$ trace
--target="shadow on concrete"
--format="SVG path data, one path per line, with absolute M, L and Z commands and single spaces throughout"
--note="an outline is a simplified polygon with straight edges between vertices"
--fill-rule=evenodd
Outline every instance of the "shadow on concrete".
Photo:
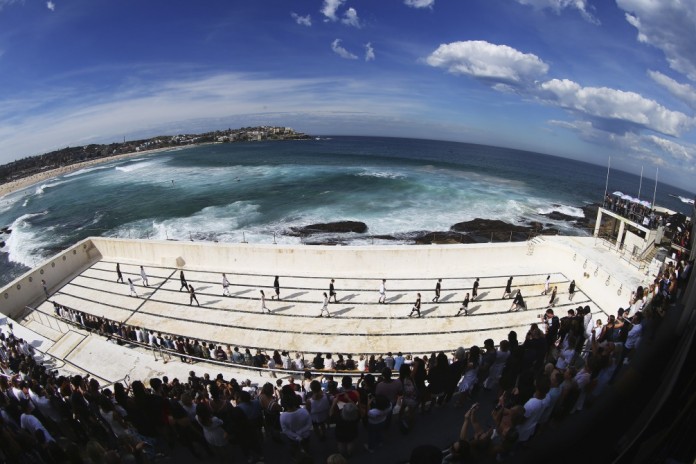
M 239 296 L 237 295 L 242 295 L 244 294 L 253 291 L 250 289 L 245 289 L 247 290 L 238 291 L 240 292 L 236 292 L 232 295 Z
M 398 300 L 406 295 L 405 293 L 401 293 L 387 299 L 386 302 L 389 303 L 394 302 Z
M 438 301 L 442 302 L 446 302 L 453 298 L 456 294 L 457 293 L 450 293 L 439 299 L 441 300 Z
M 359 295 L 357 294 L 353 293 L 337 299 L 340 302 L 349 301 Z
M 353 307 L 346 307 L 348 308 L 344 308 L 337 311 L 331 311 L 331 315 L 334 316 L 338 316 L 343 315 L 349 312 L 354 309 L 356 309 Z
M 284 299 L 290 299 L 298 297 L 306 294 L 310 292 L 305 291 L 303 292 L 297 292 L 286 296 Z
M 271 310 L 271 313 L 283 312 L 295 307 L 295 305 L 287 305 L 285 306 L 284 306 Z
M 424 316 L 425 316 L 435 311 L 439 308 L 439 306 L 435 306 L 421 311 L 421 315 Z
M 481 305 L 475 305 L 477 306 L 469 307 L 468 310 L 468 315 L 470 315 L 474 314 L 477 310 L 481 308 Z M 465 314 L 462 311 L 461 315 Z

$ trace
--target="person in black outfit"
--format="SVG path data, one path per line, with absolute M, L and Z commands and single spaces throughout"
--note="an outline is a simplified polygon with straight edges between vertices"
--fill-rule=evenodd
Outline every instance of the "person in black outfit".
M 476 278 L 476 279 L 473 285 L 472 292 L 472 300 L 475 300 L 478 294 L 479 282 L 479 278 Z
M 188 291 L 188 285 L 184 275 L 183 269 L 181 272 L 180 270 L 180 278 L 181 286 L 179 291 L 184 290 Z
M 511 286 L 513 278 L 511 275 L 508 280 L 505 288 L 504 293 L 501 299 L 505 299 L 507 297 L 509 298 L 511 295 Z
M 120 265 L 121 264 L 117 263 L 116 268 L 117 278 L 116 282 L 119 282 L 124 283 L 124 281 L 122 273 L 120 269 Z
M 415 312 L 417 313 L 417 317 L 421 317 L 420 309 L 421 305 L 421 294 L 417 292 L 417 298 L 411 311 L 411 312 L 408 317 L 412 317 L 413 313 Z
M 432 302 L 438 302 L 440 297 L 441 291 L 441 283 L 442 279 L 438 279 L 438 280 L 435 287 L 435 295 L 433 299 L 432 298 Z
M 553 309 L 548 308 L 544 316 L 543 320 L 547 327 L 546 334 L 546 341 L 547 347 L 552 348 L 550 347 L 554 346 L 557 340 L 560 327 L 560 322 L 558 316 L 555 316 Z
M 277 276 L 276 275 L 274 281 L 273 285 L 275 290 L 275 294 L 276 295 L 272 296 L 272 299 L 278 298 L 276 299 L 280 300 L 280 292 L 279 277 Z
M 190 297 L 190 301 L 189 305 L 192 305 L 193 301 L 195 300 L 198 306 L 200 306 L 200 304 L 197 299 L 194 288 L 192 285 L 190 285 L 188 286 Z
M 332 296 L 334 298 L 334 302 L 337 303 L 337 296 L 335 290 L 334 283 L 334 279 L 331 279 L 330 285 L 329 288 L 329 300 L 330 300 Z

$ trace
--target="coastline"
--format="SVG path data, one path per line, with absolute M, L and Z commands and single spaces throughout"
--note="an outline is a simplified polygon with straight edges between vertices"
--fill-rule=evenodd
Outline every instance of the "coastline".
M 146 156 L 174 149 L 188 148 L 197 144 L 191 144 L 173 147 L 166 147 L 149 150 L 132 152 L 123 154 L 114 155 L 93 160 L 81 162 L 35 174 L 0 185 L 0 200 L 6 196 L 13 193 L 44 181 L 50 179 L 77 171 L 84 168 L 108 162 L 139 156 Z

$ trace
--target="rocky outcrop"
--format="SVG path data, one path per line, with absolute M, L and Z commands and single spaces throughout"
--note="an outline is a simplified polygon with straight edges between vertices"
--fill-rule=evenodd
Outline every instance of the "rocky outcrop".
M 523 241 L 528 239 L 531 234 L 539 232 L 539 222 L 534 226 L 515 225 L 499 220 L 476 218 L 470 221 L 461 222 L 453 225 L 450 230 L 456 232 L 463 232 L 479 243 L 492 241 L 496 242 L 507 241 Z
M 437 232 L 429 232 L 418 235 L 414 239 L 414 244 L 461 244 L 476 243 L 477 241 L 471 236 L 459 232 L 447 231 L 439 231 Z
M 291 227 L 286 233 L 286 235 L 302 237 L 310 236 L 315 234 L 336 233 L 356 233 L 363 234 L 369 229 L 365 223 L 356 221 L 339 221 L 337 222 L 312 224 L 304 227 Z

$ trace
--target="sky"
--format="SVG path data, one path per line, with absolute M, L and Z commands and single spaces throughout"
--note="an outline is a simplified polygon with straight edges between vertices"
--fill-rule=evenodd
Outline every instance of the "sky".
M 314 135 L 364 135 L 408 137 L 469 142 L 529 150 L 606 166 L 610 156 L 613 167 L 654 178 L 659 167 L 659 180 L 694 192 L 696 161 L 696 0 L 210 0 L 200 3 L 176 0 L 0 0 L 0 164 L 67 146 L 257 125 L 281 125 Z

